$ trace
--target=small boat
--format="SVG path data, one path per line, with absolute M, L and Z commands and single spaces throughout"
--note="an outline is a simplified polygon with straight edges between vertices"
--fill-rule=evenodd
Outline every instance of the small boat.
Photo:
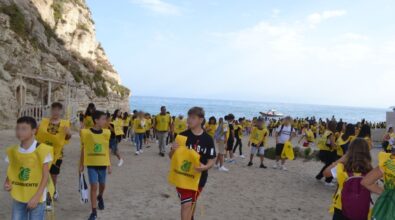
M 284 114 L 278 112 L 274 109 L 272 109 L 266 112 L 260 112 L 260 114 L 264 117 L 284 117 Z

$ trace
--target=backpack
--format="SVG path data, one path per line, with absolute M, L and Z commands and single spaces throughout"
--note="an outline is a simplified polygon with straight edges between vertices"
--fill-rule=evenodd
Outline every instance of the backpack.
M 343 188 L 341 194 L 342 209 L 342 213 L 347 219 L 352 220 L 364 220 L 368 219 L 369 209 L 370 211 L 371 196 L 370 191 L 361 185 L 361 182 L 364 176 L 354 176 L 353 173 L 348 173 L 348 177 L 344 183 Z

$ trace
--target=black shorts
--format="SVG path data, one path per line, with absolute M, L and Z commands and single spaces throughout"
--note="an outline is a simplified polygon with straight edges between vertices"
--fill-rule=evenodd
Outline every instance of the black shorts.
M 281 156 L 284 146 L 284 144 L 277 144 L 276 147 L 275 151 L 276 155 L 277 156 Z
M 232 151 L 233 150 L 234 140 L 233 139 L 229 139 L 227 142 L 227 145 L 226 150 L 228 151 Z
M 53 163 L 50 169 L 50 174 L 53 175 L 59 175 L 60 173 L 60 168 L 62 163 L 62 159 L 58 159 L 54 165 Z

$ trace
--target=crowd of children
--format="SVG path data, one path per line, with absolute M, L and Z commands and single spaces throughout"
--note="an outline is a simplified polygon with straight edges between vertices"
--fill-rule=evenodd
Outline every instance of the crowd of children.
M 112 113 L 96 110 L 95 105 L 91 102 L 80 118 L 80 137 L 81 141 L 80 174 L 87 170 L 90 188 L 91 213 L 88 219 L 93 220 L 97 219 L 97 209 L 104 210 L 104 194 L 107 174 L 111 173 L 111 151 L 118 159 L 118 167 L 122 166 L 124 161 L 118 148 L 119 143 L 128 139 L 136 146 L 135 156 L 143 155 L 143 146 L 149 147 L 150 142 L 158 141 L 158 154 L 163 158 L 166 153 L 166 146 L 171 145 L 169 156 L 172 157 L 178 146 L 174 141 L 178 134 L 186 137 L 186 145 L 200 154 L 201 166 L 194 168 L 201 173 L 198 191 L 176 188 L 181 201 L 181 219 L 186 220 L 193 219 L 195 204 L 208 179 L 208 170 L 215 166 L 219 171 L 229 172 L 224 163 L 236 163 L 235 156 L 238 149 L 238 157 L 244 158 L 242 140 L 243 136 L 248 136 L 248 146 L 250 150 L 248 167 L 253 166 L 255 154 L 260 158 L 259 168 L 267 169 L 264 159 L 265 151 L 268 147 L 268 137 L 275 136 L 275 160 L 274 169 L 286 170 L 284 152 L 286 145 L 299 135 L 298 145 L 303 142 L 303 147 L 310 147 L 315 142 L 319 150 L 318 158 L 325 164 L 315 178 L 319 180 L 325 177 L 325 185 L 332 186 L 336 182 L 338 187 L 334 196 L 331 209 L 334 220 L 354 220 L 367 219 L 371 215 L 372 219 L 379 220 L 395 219 L 394 191 L 395 181 L 395 134 L 393 128 L 389 128 L 383 140 L 384 152 L 379 154 L 379 167 L 373 168 L 370 152 L 372 148 L 371 127 L 383 127 L 384 123 L 370 123 L 362 121 L 356 125 L 333 119 L 298 118 L 294 119 L 288 116 L 279 120 L 259 117 L 250 120 L 243 118 L 236 119 L 232 113 L 220 118 L 210 117 L 206 122 L 204 109 L 197 107 L 189 109 L 186 119 L 183 115 L 173 116 L 162 106 L 158 115 L 151 115 L 138 110 L 130 114 L 117 109 Z M 22 117 L 17 120 L 16 134 L 20 144 L 8 148 L 6 160 L 8 167 L 4 189 L 11 192 L 13 200 L 12 220 L 44 220 L 45 209 L 51 209 L 51 203 L 59 198 L 57 180 L 63 160 L 63 149 L 72 136 L 69 121 L 62 119 L 63 105 L 57 102 L 52 104 L 50 117 L 42 119 L 39 125 L 32 117 Z M 371 211 L 370 192 L 381 195 Z M 376 184 L 378 179 L 384 179 L 384 189 Z

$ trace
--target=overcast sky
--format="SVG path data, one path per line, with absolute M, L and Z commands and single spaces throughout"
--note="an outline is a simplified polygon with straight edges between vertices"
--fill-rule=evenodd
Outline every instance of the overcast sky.
M 184 0 L 121 0 L 111 1 L 87 0 L 96 24 L 97 34 L 111 61 L 121 76 L 122 82 L 132 90 L 132 95 L 246 100 L 375 107 L 387 107 L 395 104 L 393 93 L 395 80 L 395 1 L 389 0 L 287 0 Z

